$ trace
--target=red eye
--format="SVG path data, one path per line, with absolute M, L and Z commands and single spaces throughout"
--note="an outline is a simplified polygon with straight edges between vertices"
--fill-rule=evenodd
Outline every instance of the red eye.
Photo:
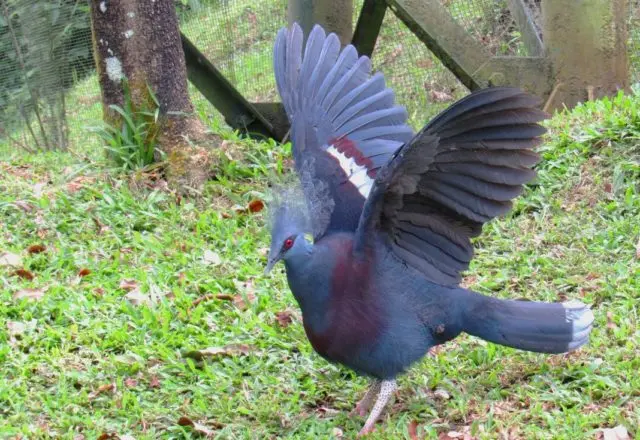
M 283 246 L 283 248 L 286 250 L 290 249 L 293 246 L 294 240 L 290 238 L 288 238 L 284 241 Z

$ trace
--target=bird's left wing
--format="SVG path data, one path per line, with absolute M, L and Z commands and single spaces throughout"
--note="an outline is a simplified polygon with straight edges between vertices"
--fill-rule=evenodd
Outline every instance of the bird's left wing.
M 364 204 L 379 168 L 387 162 L 393 153 L 412 137 L 413 131 L 406 123 L 407 115 L 404 108 L 394 105 L 394 93 L 386 87 L 382 74 L 370 75 L 371 63 L 368 57 L 358 57 L 356 50 L 351 44 L 340 50 L 339 38 L 334 34 L 328 34 L 317 24 L 309 35 L 303 52 L 303 32 L 295 23 L 290 29 L 281 29 L 277 36 L 274 51 L 274 68 L 277 87 L 290 122 L 293 154 L 296 169 L 301 178 L 306 199 L 310 206 L 316 239 L 330 231 L 355 231 Z M 327 206 L 331 207 L 329 215 L 317 215 L 321 212 L 327 214 Z
M 546 114 L 537 109 L 540 100 L 515 88 L 489 88 L 475 92 L 452 105 L 438 116 L 392 157 L 388 164 L 380 170 L 364 208 L 356 234 L 354 250 L 358 252 L 369 246 L 378 244 L 380 237 L 396 256 L 423 273 L 426 278 L 441 285 L 456 285 L 460 280 L 462 271 L 467 269 L 473 254 L 470 238 L 479 235 L 483 224 L 495 217 L 507 213 L 511 206 L 511 200 L 522 192 L 522 185 L 534 177 L 533 165 L 537 164 L 538 156 L 532 150 L 545 130 L 537 123 L 546 118 Z

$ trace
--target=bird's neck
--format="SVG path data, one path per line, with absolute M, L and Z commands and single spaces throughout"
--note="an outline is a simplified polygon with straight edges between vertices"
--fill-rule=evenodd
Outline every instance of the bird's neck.
M 323 325 L 329 297 L 328 274 L 322 273 L 325 265 L 322 261 L 322 256 L 314 251 L 314 245 L 310 243 L 306 243 L 304 255 L 298 255 L 293 258 L 288 258 L 285 262 L 286 271 L 289 285 L 291 290 L 303 313 L 305 324 L 309 324 L 318 331 L 322 331 L 318 327 Z

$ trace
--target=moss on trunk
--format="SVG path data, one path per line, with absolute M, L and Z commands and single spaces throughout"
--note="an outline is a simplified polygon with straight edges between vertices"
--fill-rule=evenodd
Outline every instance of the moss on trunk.
M 120 124 L 120 116 L 108 107 L 112 104 L 123 106 L 124 98 L 123 79 L 126 78 L 130 92 L 133 110 L 150 109 L 159 106 L 157 148 L 164 153 L 166 161 L 166 178 L 171 187 L 181 190 L 199 189 L 208 178 L 211 162 L 208 151 L 220 142 L 218 138 L 208 133 L 200 120 L 196 116 L 188 94 L 186 66 L 181 44 L 177 18 L 172 0 L 137 1 L 133 0 L 108 1 L 100 0 L 91 0 L 92 35 L 97 70 L 101 87 L 104 121 L 112 125 Z

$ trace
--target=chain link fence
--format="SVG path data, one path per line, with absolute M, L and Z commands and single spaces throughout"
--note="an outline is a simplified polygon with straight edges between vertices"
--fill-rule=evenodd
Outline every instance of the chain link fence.
M 100 92 L 94 69 L 87 0 L 0 0 L 0 140 L 18 147 L 62 148 L 87 142 L 86 127 L 101 120 Z M 176 0 L 182 31 L 221 71 L 240 92 L 252 102 L 278 101 L 272 67 L 272 47 L 278 29 L 286 25 L 286 0 Z M 394 14 L 388 9 L 373 55 L 374 69 L 382 71 L 396 94 L 397 101 L 407 107 L 412 125 L 417 128 L 433 115 L 468 92 L 465 88 Z M 527 55 L 505 0 L 441 0 L 458 22 L 493 55 Z M 630 31 L 629 48 L 632 82 L 640 82 L 640 0 L 631 0 L 629 17 Z M 194 104 L 202 117 L 222 120 L 221 115 L 190 85 Z M 363 0 L 354 0 L 354 26 Z M 540 0 L 530 0 L 538 5 Z

